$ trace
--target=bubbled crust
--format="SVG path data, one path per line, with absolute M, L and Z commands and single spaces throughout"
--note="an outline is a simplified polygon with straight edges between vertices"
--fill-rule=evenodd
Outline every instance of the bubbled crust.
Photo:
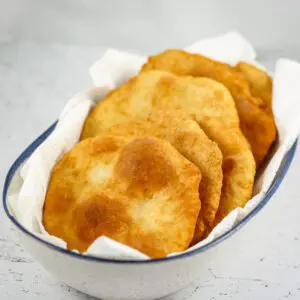
M 196 120 L 209 138 L 217 143 L 223 155 L 223 183 L 218 215 L 216 222 L 220 221 L 231 211 L 237 207 L 243 207 L 251 197 L 256 169 L 254 158 L 251 149 L 240 128 L 239 118 L 235 103 L 230 93 L 223 84 L 208 78 L 185 76 L 177 76 L 168 72 L 159 70 L 143 72 L 118 88 L 97 104 L 87 118 L 81 135 L 81 139 L 96 135 L 116 124 L 121 124 L 137 117 L 146 117 L 154 109 L 159 109 L 165 111 L 172 109 L 182 110 Z
M 43 218 L 44 226 L 49 233 L 61 238 L 67 242 L 68 249 L 75 249 L 83 253 L 96 238 L 104 235 L 143 252 L 153 258 L 164 257 L 170 253 L 186 250 L 192 239 L 200 207 L 198 189 L 201 178 L 199 169 L 177 152 L 168 142 L 153 137 L 132 137 L 100 136 L 82 141 L 62 157 L 53 170 L 49 184 L 44 206 Z
M 240 120 L 241 130 L 250 144 L 257 166 L 261 164 L 276 138 L 276 130 L 275 121 L 272 113 L 270 113 L 270 93 L 268 96 L 265 90 L 270 88 L 270 82 L 266 83 L 263 88 L 259 87 L 257 81 L 251 88 L 251 82 L 253 78 L 258 79 L 258 76 L 268 79 L 267 74 L 262 74 L 249 65 L 240 64 L 235 68 L 223 63 L 213 60 L 201 55 L 189 53 L 181 50 L 171 49 L 150 57 L 149 56 L 147 63 L 142 67 L 142 71 L 157 70 L 164 70 L 179 75 L 211 78 L 223 84 L 231 93 L 236 105 Z
M 211 229 L 219 206 L 223 176 L 222 171 L 222 154 L 216 143 L 210 140 L 195 120 L 181 110 L 170 109 L 166 110 L 154 110 L 147 118 L 136 118 L 131 121 L 113 126 L 106 131 L 105 134 L 115 135 L 154 136 L 168 141 L 183 155 L 197 166 L 200 170 L 202 174 L 202 179 L 199 189 L 201 201 L 201 209 L 198 218 L 192 243 L 194 244 L 201 240 Z

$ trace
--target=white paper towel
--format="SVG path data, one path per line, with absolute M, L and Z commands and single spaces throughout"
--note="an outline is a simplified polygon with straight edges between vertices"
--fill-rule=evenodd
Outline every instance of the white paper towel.
M 137 74 L 140 68 L 147 59 L 144 57 L 109 49 L 100 60 L 95 63 L 89 70 L 96 88 L 78 94 L 69 100 L 60 116 L 59 121 L 54 131 L 31 156 L 22 168 L 21 173 L 23 183 L 18 194 L 10 195 L 10 204 L 12 211 L 22 225 L 41 238 L 59 246 L 65 248 L 67 243 L 56 237 L 51 236 L 46 232 L 42 224 L 42 210 L 48 182 L 53 167 L 60 157 L 77 143 L 81 132 L 84 121 L 90 109 L 94 103 L 105 96 L 110 90 L 123 83 L 133 76 Z M 272 158 L 269 163 L 256 182 L 254 190 L 258 192 L 247 204 L 244 208 L 238 208 L 231 212 L 211 233 L 207 238 L 186 251 L 197 248 L 209 242 L 228 230 L 251 211 L 264 197 L 272 182 L 283 158 L 299 134 L 300 128 L 300 85 L 298 81 L 300 77 L 300 64 L 286 59 L 280 59 L 276 65 L 273 88 L 273 108 L 279 135 L 279 140 Z M 201 53 L 214 59 L 234 65 L 241 60 L 257 64 L 254 60 L 256 55 L 252 46 L 239 34 L 234 31 L 221 36 L 199 41 L 185 49 L 194 53 Z M 143 253 L 105 237 L 100 237 L 91 245 L 85 254 L 108 258 L 141 260 L 150 258 Z

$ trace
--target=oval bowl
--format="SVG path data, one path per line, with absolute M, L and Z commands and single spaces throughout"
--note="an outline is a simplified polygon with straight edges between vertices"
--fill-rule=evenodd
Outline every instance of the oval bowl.
M 17 177 L 21 166 L 34 151 L 54 130 L 56 123 L 54 123 L 30 145 L 23 151 L 10 168 L 5 180 L 3 191 L 3 204 L 5 213 L 19 233 L 20 239 L 26 250 L 52 274 L 61 281 L 78 290 L 98 298 L 112 300 L 156 299 L 178 291 L 197 279 L 199 283 L 206 281 L 211 278 L 210 267 L 212 263 L 216 264 L 226 258 L 227 253 L 232 253 L 234 246 L 232 235 L 237 232 L 265 206 L 277 189 L 285 176 L 294 156 L 297 145 L 297 140 L 286 155 L 270 188 L 263 199 L 248 215 L 229 230 L 211 242 L 195 250 L 175 256 L 145 261 L 123 260 L 115 260 L 83 255 L 63 249 L 47 242 L 34 235 L 21 225 L 10 211 L 7 198 L 12 190 L 12 184 Z

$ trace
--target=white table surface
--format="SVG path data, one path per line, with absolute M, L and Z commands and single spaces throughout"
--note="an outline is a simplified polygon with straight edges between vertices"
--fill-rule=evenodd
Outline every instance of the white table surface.
M 269 203 L 235 238 L 236 250 L 230 261 L 225 261 L 211 281 L 201 286 L 197 283 L 169 299 L 180 300 L 187 299 L 191 300 L 206 299 L 286 299 L 300 299 L 300 228 L 299 224 L 300 210 L 299 191 L 300 150 L 298 150 L 292 166 L 279 190 Z M 2 83 L 0 91 L 0 138 L 1 144 L 0 167 L 0 177 L 2 182 L 9 166 L 17 156 L 31 141 L 54 121 L 67 99 L 71 96 L 73 91 L 77 91 L 90 85 L 90 81 L 87 71 L 89 65 L 103 53 L 103 48 L 54 45 L 43 45 L 26 42 L 0 45 L 0 78 Z M 1 207 L 0 216 L 0 299 L 21 299 L 25 300 L 40 299 L 87 299 L 86 296 L 56 281 L 36 262 L 30 257 L 19 243 Z
M 34 2 L 37 6 L 38 14 L 33 15 L 31 11 L 27 10 L 27 17 L 38 19 L 41 27 L 32 25 L 26 27 L 25 17 L 17 10 L 11 15 L 12 19 L 19 20 L 18 27 L 8 23 L 4 33 L 2 25 L 0 32 L 0 185 L 1 189 L 8 168 L 21 151 L 38 135 L 54 121 L 67 100 L 73 93 L 91 85 L 87 70 L 91 63 L 101 56 L 104 49 L 98 46 L 99 42 L 93 44 L 93 36 L 68 36 L 62 27 L 54 23 L 54 31 L 48 26 L 49 20 L 56 16 L 61 25 L 68 16 L 72 28 L 77 24 L 74 12 L 67 14 L 66 5 L 62 5 L 62 13 L 56 14 L 50 4 L 58 1 L 49 2 L 25 0 L 22 6 L 17 6 L 19 10 Z M 227 257 L 222 265 L 212 269 L 211 281 L 203 283 L 197 281 L 189 287 L 165 300 L 189 300 L 208 299 L 213 300 L 292 299 L 300 299 L 300 202 L 299 189 L 300 152 L 299 147 L 292 165 L 287 175 L 278 191 L 265 208 L 234 237 L 235 251 L 231 257 Z M 60 283 L 30 257 L 20 244 L 1 206 L 0 211 L 0 300 L 12 299 L 33 300 L 42 299 L 49 300 L 92 299 Z M 153 47 L 147 38 L 144 45 L 139 39 L 133 39 L 114 44 L 108 35 L 103 44 L 141 51 L 153 51 L 160 47 L 174 44 L 177 37 L 173 32 L 166 43 L 163 37 L 158 37 Z M 271 43 L 263 46 L 260 39 L 250 34 L 251 38 L 265 49 L 284 49 L 279 33 L 271 35 Z M 189 35 L 182 35 L 181 46 L 199 37 L 185 30 Z M 289 50 L 293 57 L 299 58 L 298 45 L 291 42 Z M 142 25 L 154 37 L 155 30 L 145 21 Z M 47 6 L 44 25 L 41 2 Z M 135 28 L 130 24 L 122 30 L 127 33 Z M 154 14 L 154 10 L 147 7 L 150 14 Z M 74 31 L 69 28 L 75 35 L 79 27 Z M 86 13 L 85 9 L 76 13 Z M 48 32 L 44 37 L 40 32 Z M 18 0 L 9 2 L 16 4 Z M 291 11 L 291 17 L 296 15 Z M 66 36 L 71 39 L 66 42 Z M 263 17 L 259 14 L 258 19 Z

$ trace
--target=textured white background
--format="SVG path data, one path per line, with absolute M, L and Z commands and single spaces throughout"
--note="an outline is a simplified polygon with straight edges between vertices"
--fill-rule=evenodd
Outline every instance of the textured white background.
M 168 1 L 70 1 L 0 0 L 0 186 L 10 165 L 20 152 L 55 119 L 67 99 L 75 92 L 91 85 L 87 70 L 91 63 L 100 57 L 106 46 L 146 53 L 150 53 L 166 47 L 184 46 L 200 38 L 238 28 L 257 47 L 259 56 L 271 69 L 275 58 L 280 55 L 287 56 L 300 60 L 300 43 L 298 37 L 300 3 L 296 0 L 282 1 Z M 198 282 L 166 300 L 231 299 L 237 300 L 268 299 L 300 299 L 300 213 L 299 188 L 300 150 L 298 150 L 291 169 L 277 193 L 263 210 L 235 236 L 236 251 L 230 256 L 224 256 L 224 263 L 211 270 L 211 280 L 204 283 Z M 19 299 L 25 300 L 46 299 L 57 299 L 62 300 L 91 298 L 61 284 L 53 278 L 24 251 L 0 207 L 0 300 Z

